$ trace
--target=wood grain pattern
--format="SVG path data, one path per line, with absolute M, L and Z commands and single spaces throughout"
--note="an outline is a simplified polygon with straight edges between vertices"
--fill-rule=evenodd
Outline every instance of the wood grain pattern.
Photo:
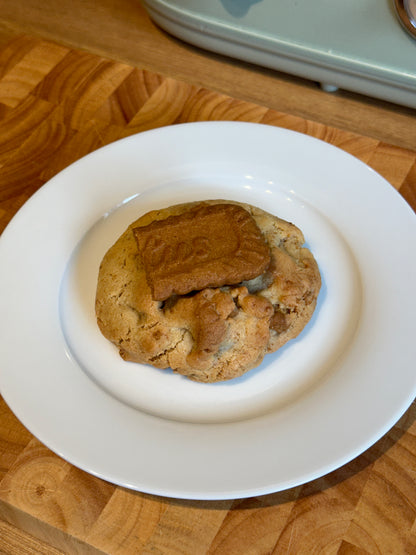
M 416 402 L 388 434 L 362 455 L 340 469 L 311 483 L 278 493 L 249 499 L 212 502 L 165 499 L 120 488 L 92 476 L 74 467 L 51 452 L 25 429 L 0 397 L 0 551 L 7 553 L 108 553 L 120 555 L 135 553 L 169 553 L 222 555 L 243 554 L 411 554 L 416 552 Z M 97 148 L 123 137 L 145 130 L 181 122 L 212 120 L 254 121 L 296 130 L 331 143 L 352 154 L 378 171 L 416 208 L 416 151 L 278 111 L 124 63 L 105 59 L 93 54 L 28 36 L 17 36 L 0 48 L 0 231 L 4 228 L 22 204 L 44 183 L 69 164 Z
M 416 110 L 407 108 L 344 91 L 329 94 L 322 91 L 317 83 L 312 82 L 201 50 L 172 37 L 153 24 L 139 0 L 102 0 L 98 3 L 94 0 L 24 0 L 24 6 L 18 1 L 0 0 L 0 44 L 16 32 L 33 34 L 102 56 L 154 71 L 181 81 L 200 86 L 240 99 L 331 126 L 370 136 L 387 143 L 416 150 Z

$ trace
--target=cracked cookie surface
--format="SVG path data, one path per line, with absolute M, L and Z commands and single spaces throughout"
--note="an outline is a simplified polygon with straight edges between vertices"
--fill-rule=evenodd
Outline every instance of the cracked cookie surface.
M 100 266 L 96 297 L 96 312 L 98 325 L 104 336 L 116 345 L 122 358 L 127 361 L 149 364 L 162 369 L 170 367 L 175 371 L 197 381 L 212 382 L 232 379 L 259 365 L 266 354 L 275 351 L 300 333 L 310 319 L 315 308 L 321 282 L 318 266 L 311 252 L 303 246 L 304 240 L 302 232 L 294 225 L 253 206 L 229 201 L 218 200 L 183 204 L 150 212 L 133 222 L 105 255 Z M 220 203 L 234 204 L 247 210 L 258 226 L 270 249 L 271 262 L 266 270 L 253 279 L 236 284 L 207 288 L 184 295 L 172 295 L 164 301 L 154 300 L 134 235 L 133 229 L 170 216 L 177 216 L 199 208 Z

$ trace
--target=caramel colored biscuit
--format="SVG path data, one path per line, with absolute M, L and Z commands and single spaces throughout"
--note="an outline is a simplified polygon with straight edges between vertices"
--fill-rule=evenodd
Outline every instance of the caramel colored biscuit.
M 199 291 L 208 287 L 212 288 L 235 284 L 245 280 L 249 280 L 263 273 L 270 263 L 270 250 L 253 218 L 243 207 L 230 204 L 218 204 L 202 207 L 196 210 L 153 222 L 146 226 L 133 229 L 142 259 L 148 282 L 155 300 L 165 300 L 173 294 L 183 295 L 195 291 Z
M 103 258 L 99 272 L 96 297 L 96 312 L 98 325 L 103 335 L 117 346 L 121 357 L 125 360 L 154 366 L 158 368 L 169 368 L 193 380 L 201 382 L 214 382 L 232 379 L 259 365 L 267 354 L 275 351 L 299 334 L 310 320 L 315 308 L 321 284 L 319 269 L 311 252 L 303 246 L 304 240 L 302 232 L 294 225 L 251 205 L 222 200 L 212 200 L 172 206 L 146 213 L 130 225 Z M 173 294 L 163 301 L 154 299 L 146 274 L 142 256 L 139 252 L 133 229 L 151 227 L 152 222 L 164 224 L 168 218 L 186 215 L 192 221 L 196 212 L 213 206 L 222 213 L 224 204 L 243 209 L 255 222 L 266 242 L 272 261 L 260 275 L 237 284 L 227 284 L 220 287 L 205 287 L 200 291 L 184 295 Z M 225 236 L 230 231 L 220 231 L 218 235 Z M 143 232 L 142 240 L 149 240 Z

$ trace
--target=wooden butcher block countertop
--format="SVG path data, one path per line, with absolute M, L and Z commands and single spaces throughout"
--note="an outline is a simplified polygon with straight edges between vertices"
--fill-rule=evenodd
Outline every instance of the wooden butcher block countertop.
M 0 553 L 94 553 L 127 554 L 156 553 L 211 554 L 385 554 L 416 553 L 416 403 L 390 431 L 370 449 L 345 466 L 313 482 L 282 492 L 243 500 L 207 501 L 175 500 L 144 494 L 112 485 L 78 469 L 51 452 L 26 430 L 0 397 Z M 244 98 L 237 82 L 234 96 L 202 83 L 203 79 L 169 74 L 168 68 L 150 67 L 149 54 L 144 65 L 125 59 L 121 50 L 105 57 L 98 55 L 98 46 L 86 42 L 78 47 L 67 35 L 60 40 L 44 22 L 37 34 L 33 22 L 24 22 L 18 9 L 0 33 L 0 226 L 2 231 L 23 203 L 51 177 L 77 159 L 102 146 L 127 135 L 180 122 L 211 120 L 234 120 L 266 123 L 315 136 L 352 154 L 382 174 L 415 210 L 416 206 L 416 118 L 412 111 L 345 96 L 331 97 L 328 106 L 345 101 L 345 107 L 369 105 L 369 123 L 354 121 L 348 129 L 348 113 L 344 113 L 343 129 L 329 124 L 316 113 L 305 119 L 290 108 L 279 110 L 268 102 Z M 249 67 L 209 57 L 208 63 L 230 64 L 238 76 L 250 71 Z M 391 123 L 377 130 L 376 116 Z M 304 86 L 288 79 L 288 90 Z M 201 60 L 204 54 L 196 50 L 189 53 Z M 172 41 L 173 51 L 187 48 Z M 325 97 L 319 97 L 320 109 L 324 113 Z M 154 37 L 162 36 L 161 30 L 154 30 Z M 145 19 L 146 30 L 152 25 Z M 400 121 L 404 130 L 401 141 Z M 81 9 L 78 1 L 73 9 Z

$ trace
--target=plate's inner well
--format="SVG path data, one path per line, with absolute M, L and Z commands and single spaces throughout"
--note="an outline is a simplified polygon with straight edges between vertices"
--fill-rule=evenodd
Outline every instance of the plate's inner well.
M 79 243 L 70 260 L 62 283 L 60 304 L 61 324 L 71 354 L 91 379 L 119 400 L 137 409 L 163 418 L 193 422 L 222 422 L 258 416 L 289 402 L 315 385 L 329 369 L 334 370 L 336 361 L 345 351 L 356 327 L 360 313 L 361 293 L 357 267 L 346 242 L 329 219 L 292 192 L 285 192 L 260 178 L 254 181 L 251 175 L 249 184 L 239 181 L 238 200 L 234 178 L 221 176 L 216 183 L 206 183 L 198 176 L 153 187 L 140 195 L 121 203 L 92 226 Z M 322 286 L 314 316 L 299 337 L 291 341 L 277 352 L 266 356 L 262 364 L 241 377 L 230 381 L 212 384 L 195 383 L 169 370 L 161 370 L 150 366 L 122 361 L 116 348 L 102 336 L 96 323 L 94 307 L 98 268 L 104 254 L 131 222 L 147 211 L 177 203 L 208 198 L 226 198 L 254 204 L 295 224 L 303 231 L 309 248 L 315 256 L 321 272 Z

